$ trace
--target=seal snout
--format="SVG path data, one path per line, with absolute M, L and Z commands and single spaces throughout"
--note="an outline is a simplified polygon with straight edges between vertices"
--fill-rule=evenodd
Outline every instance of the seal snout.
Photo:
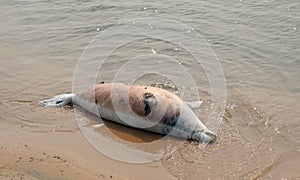
M 203 132 L 207 135 L 206 136 L 210 137 L 207 139 L 210 139 L 209 142 L 206 143 L 211 143 L 215 141 L 216 139 L 216 135 L 214 133 L 206 131 L 207 132 Z
M 192 139 L 196 140 L 203 143 L 211 143 L 215 141 L 216 140 L 216 136 L 213 132 L 201 130 L 197 130 L 199 131 L 194 131 L 192 134 Z

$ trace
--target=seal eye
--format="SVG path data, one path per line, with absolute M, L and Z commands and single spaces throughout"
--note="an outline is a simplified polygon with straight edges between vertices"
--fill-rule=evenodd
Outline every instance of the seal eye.
M 146 99 L 153 97 L 155 96 L 151 93 L 147 92 L 148 93 L 144 93 L 143 97 Z

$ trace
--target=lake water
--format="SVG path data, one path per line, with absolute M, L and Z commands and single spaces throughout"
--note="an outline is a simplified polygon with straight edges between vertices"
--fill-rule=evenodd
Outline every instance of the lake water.
M 116 37 L 126 39 L 126 32 L 114 28 L 121 23 L 131 21 L 136 18 L 147 18 L 151 17 L 175 20 L 192 28 L 201 35 L 219 59 L 225 77 L 227 90 L 227 106 L 224 119 L 217 133 L 218 141 L 202 150 L 189 143 L 183 145 L 180 150 L 161 160 L 163 167 L 175 177 L 196 179 L 220 179 L 296 178 L 300 178 L 298 170 L 300 159 L 300 55 L 300 2 L 296 0 L 279 1 L 271 0 L 260 1 L 256 0 L 218 1 L 211 2 L 199 1 L 155 1 L 151 2 L 137 1 L 102 1 L 86 0 L 81 2 L 73 1 L 15 1 L 1 0 L 0 5 L 0 38 L 1 42 L 0 65 L 1 84 L 0 93 L 0 137 L 19 136 L 23 134 L 43 134 L 59 132 L 75 133 L 78 129 L 72 109 L 49 109 L 40 107 L 37 102 L 55 95 L 72 91 L 73 76 L 79 59 L 87 46 L 98 35 L 112 28 L 121 35 Z M 180 65 L 186 68 L 195 78 L 200 97 L 204 102 L 203 109 L 199 113 L 205 123 L 210 111 L 210 86 L 204 72 L 188 53 L 176 45 L 151 38 L 129 42 L 116 50 L 109 56 L 97 78 L 97 82 L 110 82 L 128 57 L 146 54 L 164 54 L 170 56 L 174 55 Z M 140 84 L 155 84 L 164 83 L 168 81 L 154 75 L 146 75 L 136 81 Z M 129 135 L 113 126 L 112 131 L 119 136 L 134 142 L 142 142 L 133 135 Z M 181 85 L 178 91 L 192 94 Z M 169 31 L 176 34 L 176 28 Z M 126 80 L 130 81 L 132 77 L 128 76 Z M 88 70 L 83 75 L 89 76 Z M 133 66 L 129 71 L 135 72 Z

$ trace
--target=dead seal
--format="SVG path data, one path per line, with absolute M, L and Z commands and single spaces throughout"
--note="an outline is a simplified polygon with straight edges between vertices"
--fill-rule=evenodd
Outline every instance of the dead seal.
M 134 85 L 130 86 L 118 83 L 111 84 L 100 84 L 76 94 L 64 94 L 56 96 L 51 99 L 41 101 L 41 104 L 47 107 L 58 107 L 70 104 L 78 105 L 90 112 L 100 116 L 105 119 L 119 123 L 124 125 L 141 129 L 165 135 L 169 135 L 182 138 L 190 139 L 205 143 L 209 143 L 215 140 L 216 136 L 201 122 L 195 114 L 192 109 L 199 108 L 202 102 L 201 101 L 193 102 L 184 102 L 176 95 L 166 90 L 148 86 Z

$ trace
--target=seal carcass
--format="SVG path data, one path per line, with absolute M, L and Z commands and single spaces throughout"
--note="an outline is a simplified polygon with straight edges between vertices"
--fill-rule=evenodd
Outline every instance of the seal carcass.
M 48 100 L 41 101 L 42 104 L 49 107 L 63 106 L 67 104 L 71 104 L 78 105 L 90 112 L 95 114 L 107 120 L 113 121 L 124 125 L 141 129 L 165 135 L 167 134 L 172 136 L 195 140 L 200 142 L 209 143 L 213 141 L 216 137 L 214 133 L 209 130 L 198 118 L 195 114 L 192 109 L 201 105 L 201 101 L 193 102 L 184 102 L 176 95 L 166 90 L 159 88 L 147 86 L 135 85 L 130 86 L 118 83 L 112 83 L 108 84 L 100 84 L 76 94 L 63 94 Z

